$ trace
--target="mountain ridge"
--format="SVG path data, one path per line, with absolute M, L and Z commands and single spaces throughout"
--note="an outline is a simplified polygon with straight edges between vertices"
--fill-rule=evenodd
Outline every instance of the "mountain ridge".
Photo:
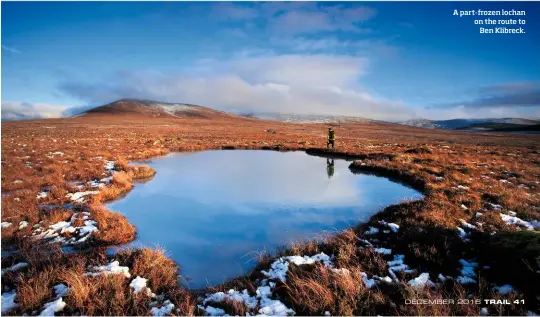
M 118 115 L 125 114 L 138 116 L 155 117 L 185 118 L 204 119 L 214 119 L 219 117 L 234 118 L 243 118 L 234 114 L 198 105 L 185 103 L 173 103 L 142 99 L 135 99 L 125 98 L 100 106 L 87 110 L 76 116 L 87 115 Z
M 378 121 L 374 120 L 356 116 L 329 115 L 307 114 L 278 113 L 261 112 L 259 113 L 247 113 L 239 114 L 246 117 L 263 119 L 264 120 L 272 120 L 291 123 L 364 123 Z
M 485 125 L 485 130 L 490 130 L 490 126 L 494 125 L 498 125 L 497 128 L 503 128 L 506 124 L 510 127 L 516 125 L 524 125 L 522 126 L 539 124 L 540 120 L 536 120 L 520 118 L 513 118 L 509 117 L 507 118 L 495 118 L 473 119 L 465 119 L 457 118 L 459 119 L 439 120 L 419 119 L 415 119 L 399 122 L 399 124 L 415 127 L 434 129 L 457 130 L 479 130 Z

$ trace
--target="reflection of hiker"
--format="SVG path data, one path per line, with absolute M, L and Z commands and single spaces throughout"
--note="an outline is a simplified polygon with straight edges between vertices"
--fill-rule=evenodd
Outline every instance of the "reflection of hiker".
M 327 170 L 328 178 L 331 178 L 334 174 L 334 159 L 331 159 L 331 160 L 327 158 Z
M 332 149 L 334 149 L 335 145 L 335 132 L 332 128 L 328 128 L 328 138 L 327 147 L 328 149 L 330 144 L 332 145 Z

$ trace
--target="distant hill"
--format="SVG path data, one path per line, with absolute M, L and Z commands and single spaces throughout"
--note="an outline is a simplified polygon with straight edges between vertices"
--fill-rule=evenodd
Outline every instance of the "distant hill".
M 425 119 L 413 119 L 411 120 L 406 121 L 402 122 L 399 122 L 400 124 L 414 127 L 429 128 L 433 129 L 438 128 L 443 128 L 436 123 L 441 121 L 437 121 Z
M 273 120 L 292 123 L 364 123 L 374 121 L 362 117 L 346 116 L 321 115 L 301 114 L 268 113 L 267 113 L 244 113 L 243 116 L 262 119 L 269 120 Z
M 197 105 L 180 103 L 168 103 L 149 100 L 127 99 L 122 99 L 99 107 L 88 110 L 77 116 L 108 115 L 128 115 L 152 117 L 188 118 L 214 119 L 219 117 L 228 118 L 243 118 L 240 116 Z
M 436 129 L 459 130 L 489 130 L 512 127 L 526 126 L 540 124 L 540 121 L 520 118 L 488 118 L 486 119 L 462 119 L 440 120 L 417 119 L 400 122 L 400 124 L 417 127 Z
M 540 124 L 536 124 L 534 125 L 525 125 L 509 127 L 500 128 L 496 128 L 491 131 L 502 132 L 540 132 Z

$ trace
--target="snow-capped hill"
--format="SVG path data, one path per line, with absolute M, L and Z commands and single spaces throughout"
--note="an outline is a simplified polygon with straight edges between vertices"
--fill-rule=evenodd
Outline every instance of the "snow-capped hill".
M 371 121 L 365 118 L 350 116 L 319 115 L 301 114 L 294 114 L 272 113 L 258 113 L 256 114 L 244 114 L 244 116 L 251 117 L 268 120 L 272 120 L 284 122 L 295 123 L 363 123 Z
M 414 127 L 429 128 L 433 129 L 435 128 L 439 128 L 441 127 L 434 122 L 436 121 L 425 119 L 411 119 L 413 120 L 403 121 L 405 122 L 400 122 L 400 124 L 406 125 Z
M 232 114 L 197 105 L 181 103 L 171 103 L 155 101 L 132 99 L 122 99 L 106 105 L 91 109 L 85 112 L 84 115 L 98 115 L 102 116 L 119 115 L 143 116 L 147 117 L 194 118 L 225 118 L 242 118 L 242 117 Z
M 153 107 L 160 109 L 167 113 L 171 115 L 176 115 L 182 113 L 182 112 L 198 110 L 197 109 L 198 106 L 186 104 L 178 104 L 158 103 L 152 103 L 147 105 Z

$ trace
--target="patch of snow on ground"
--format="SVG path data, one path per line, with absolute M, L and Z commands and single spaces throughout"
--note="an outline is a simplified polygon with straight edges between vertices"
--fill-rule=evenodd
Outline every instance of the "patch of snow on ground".
M 267 271 L 261 271 L 266 277 L 274 279 L 278 279 L 282 281 L 286 281 L 286 274 L 288 270 L 289 262 L 281 258 L 272 263 L 270 269 Z
M 461 222 L 463 227 L 474 230 L 478 229 L 473 225 L 466 222 L 465 220 L 461 219 L 460 220 Z
M 414 270 L 409 269 L 408 265 L 403 263 L 405 256 L 403 255 L 394 255 L 394 259 L 392 261 L 388 261 L 387 263 L 389 267 L 388 269 L 389 273 L 390 276 L 396 281 L 398 281 L 398 279 L 395 273 L 395 272 L 399 272 L 402 271 L 408 273 L 412 273 Z
M 447 277 L 443 276 L 445 275 L 440 274 L 439 273 L 438 278 L 441 282 L 445 282 L 447 279 Z
M 54 316 L 56 312 L 59 312 L 63 310 L 66 305 L 66 304 L 60 296 L 59 298 L 53 301 L 46 303 L 43 310 L 39 315 L 40 316 Z
M 257 306 L 258 302 L 257 298 L 254 296 L 250 296 L 246 288 L 241 292 L 237 291 L 231 288 L 227 293 L 221 292 L 214 293 L 209 295 L 203 300 L 203 304 L 207 304 L 209 302 L 222 302 L 226 300 L 230 300 L 238 302 L 243 303 L 250 308 L 254 309 Z
M 492 208 L 490 209 L 498 210 L 502 210 L 502 206 L 498 204 L 491 203 L 487 202 L 489 203 L 485 203 L 490 207 Z
M 68 193 L 65 198 L 69 198 L 73 201 L 79 203 L 83 203 L 85 200 L 85 196 L 98 194 L 100 192 L 98 191 L 86 191 L 82 192 Z
M 93 188 L 99 188 L 103 187 L 107 184 L 111 183 L 113 178 L 112 176 L 108 176 L 110 177 L 106 177 L 99 180 L 93 180 L 87 183 Z
M 269 271 L 261 271 L 266 277 L 275 279 L 279 279 L 284 282 L 285 282 L 290 261 L 291 262 L 298 266 L 308 264 L 313 264 L 316 262 L 322 262 L 326 266 L 331 266 L 330 257 L 324 253 L 320 253 L 311 257 L 307 256 L 292 256 L 282 257 L 273 262 Z
M 417 277 L 409 281 L 408 284 L 416 288 L 422 288 L 426 286 L 431 287 L 435 286 L 435 285 L 429 278 L 429 273 L 422 273 Z
M 225 316 L 225 312 L 224 310 L 220 308 L 216 308 L 211 306 L 206 306 L 198 305 L 198 308 L 204 311 L 207 315 L 208 316 Z
M 21 221 L 19 224 L 19 230 L 21 230 L 27 227 L 28 226 L 28 222 L 26 221 Z
M 371 288 L 376 285 L 376 281 L 373 279 L 369 279 L 366 273 L 365 272 L 361 272 L 362 279 L 364 283 L 367 288 Z
M 90 237 L 92 233 L 99 231 L 97 227 L 97 222 L 93 220 L 87 220 L 90 215 L 88 212 L 82 212 L 78 213 L 74 213 L 69 221 L 63 221 L 50 225 L 48 230 L 41 232 L 42 228 L 37 228 L 33 234 L 36 238 L 45 239 L 55 239 L 51 242 L 58 242 L 64 244 L 73 244 L 85 242 Z M 83 226 L 73 226 L 72 224 L 78 217 L 82 217 L 84 219 Z M 69 239 L 61 235 L 62 234 L 68 233 L 71 235 Z M 76 232 L 76 235 L 72 234 Z
M 360 239 L 362 238 L 357 237 L 357 240 L 362 243 L 369 247 L 372 247 L 373 245 L 372 243 L 365 239 Z
M 460 236 L 463 240 L 467 240 L 467 238 L 468 234 L 461 228 L 460 227 L 456 227 L 456 229 L 457 229 Z
M 525 229 L 530 230 L 534 230 L 534 226 L 530 223 L 519 218 L 515 216 L 511 216 L 501 213 L 500 214 L 500 215 L 503 221 L 510 225 L 514 225 L 525 228 Z
M 506 295 L 510 293 L 514 290 L 512 286 L 508 284 L 505 285 L 496 287 L 493 288 L 502 295 Z
M 166 300 L 161 307 L 155 307 L 151 308 L 150 312 L 151 312 L 153 316 L 165 316 L 171 314 L 175 306 L 168 300 Z
M 9 222 L 1 222 L 1 228 L 7 228 L 13 224 Z
M 38 199 L 42 199 L 47 197 L 48 195 L 48 193 L 46 192 L 41 192 L 35 197 Z
M 388 283 L 393 283 L 393 281 L 389 276 L 381 277 L 374 275 L 373 278 L 379 281 L 382 281 Z
M 335 268 L 331 268 L 330 270 L 335 273 L 338 274 L 342 274 L 342 275 L 346 274 L 350 274 L 350 271 L 349 270 L 345 268 L 341 268 L 337 269 Z
M 379 229 L 374 227 L 372 227 L 370 226 L 368 231 L 365 232 L 366 235 L 371 235 L 375 234 L 379 232 Z
M 109 172 L 113 172 L 115 168 L 115 162 L 113 161 L 106 161 L 105 164 L 105 170 Z
M 392 251 L 391 249 L 383 248 L 374 248 L 373 250 L 377 253 L 383 254 L 385 255 L 389 255 L 393 252 Z
M 19 263 L 15 264 L 12 266 L 1 270 L 1 276 L 2 276 L 6 273 L 10 271 L 16 271 L 20 269 L 28 266 L 28 263 L 24 262 Z
M 19 305 L 14 302 L 17 295 L 16 290 L 12 290 L 14 291 L 2 293 L 1 296 L 1 313 L 4 314 L 17 307 Z
M 49 226 L 52 230 L 56 231 L 59 230 L 63 230 L 71 226 L 71 222 L 64 221 L 60 221 L 60 222 L 53 224 Z
M 394 223 L 389 223 L 383 220 L 384 221 L 379 221 L 379 223 L 388 227 L 395 233 L 396 232 L 399 230 L 400 226 Z
M 146 282 L 147 284 L 147 279 L 139 276 L 136 277 L 136 278 L 132 280 L 129 286 L 134 289 L 134 293 L 137 294 L 143 291 L 144 289 L 144 293 L 149 296 L 153 297 L 156 295 L 152 293 L 151 289 L 147 287 Z
M 251 296 L 247 290 L 239 291 L 232 289 L 227 292 L 218 292 L 211 294 L 206 294 L 206 296 L 202 301 L 202 305 L 197 306 L 207 314 L 212 316 L 221 315 L 225 315 L 225 310 L 206 305 L 213 302 L 219 303 L 226 300 L 230 300 L 243 303 L 255 313 L 270 316 L 280 316 L 295 315 L 294 310 L 290 309 L 278 299 L 272 299 L 272 291 L 276 284 L 268 279 L 278 279 L 283 282 L 286 282 L 286 277 L 290 263 L 299 266 L 313 264 L 320 262 L 325 266 L 331 269 L 333 272 L 347 274 L 348 270 L 343 270 L 335 269 L 331 261 L 331 257 L 323 253 L 310 256 L 288 256 L 279 258 L 272 263 L 270 269 L 262 272 L 267 278 L 261 281 L 254 296 Z
M 478 263 L 474 262 L 469 262 L 463 259 L 460 259 L 459 262 L 462 265 L 461 274 L 457 279 L 458 282 L 462 284 L 475 284 L 476 282 L 475 278 L 476 276 L 475 269 L 478 265 Z
M 86 276 L 97 276 L 101 274 L 109 275 L 110 274 L 123 274 L 123 275 L 128 278 L 132 276 L 129 272 L 129 267 L 124 266 L 120 266 L 119 262 L 118 261 L 114 261 L 109 264 L 104 266 L 90 266 L 89 269 L 94 272 L 88 272 L 83 274 Z
M 259 313 L 269 316 L 281 316 L 294 315 L 295 311 L 289 308 L 279 300 L 274 300 L 270 298 L 272 294 L 271 287 L 269 286 L 262 286 L 257 289 L 257 296 L 260 300 L 260 306 Z

